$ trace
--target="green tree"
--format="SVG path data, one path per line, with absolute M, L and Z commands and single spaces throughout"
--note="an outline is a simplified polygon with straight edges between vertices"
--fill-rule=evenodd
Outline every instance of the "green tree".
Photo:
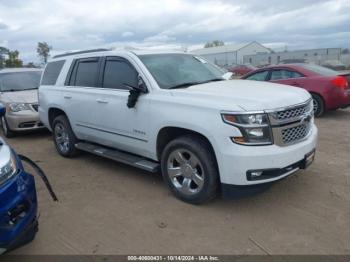
M 9 51 L 7 48 L 3 47 L 0 46 L 0 69 L 4 68 L 5 64 L 5 55 L 7 55 Z
M 211 42 L 207 42 L 204 46 L 204 48 L 208 48 L 213 47 L 226 45 L 225 44 L 223 41 L 219 40 L 215 40 Z
M 40 57 L 44 64 L 46 64 L 48 59 L 50 56 L 50 50 L 52 50 L 52 47 L 47 44 L 49 43 L 45 42 L 38 42 L 37 49 L 38 56 Z
M 19 51 L 15 50 L 16 51 L 9 51 L 8 54 L 8 59 L 5 60 L 5 66 L 9 68 L 22 67 L 23 65 L 23 61 L 19 59 Z

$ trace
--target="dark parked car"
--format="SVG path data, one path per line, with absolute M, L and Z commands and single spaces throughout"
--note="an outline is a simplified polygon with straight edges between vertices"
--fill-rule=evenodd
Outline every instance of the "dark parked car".
M 310 64 L 302 64 L 287 64 L 271 66 L 256 70 L 243 76 L 242 79 L 262 81 L 267 81 L 294 86 L 306 89 L 312 95 L 314 104 L 314 111 L 316 116 L 321 116 L 326 111 L 341 108 L 345 108 L 350 106 L 350 88 L 349 84 L 350 80 L 350 74 L 343 74 L 321 66 Z
M 244 75 L 248 73 L 257 69 L 257 68 L 251 65 L 237 65 L 232 67 L 231 67 L 227 69 L 230 72 L 234 73 L 236 75 Z

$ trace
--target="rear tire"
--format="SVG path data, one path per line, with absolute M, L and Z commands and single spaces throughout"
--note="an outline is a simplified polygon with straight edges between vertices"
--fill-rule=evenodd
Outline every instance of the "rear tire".
M 70 124 L 68 118 L 64 115 L 60 115 L 54 119 L 52 126 L 53 132 L 53 137 L 55 145 L 57 150 L 60 155 L 67 158 L 76 156 L 79 152 L 77 148 L 76 149 L 75 144 L 79 142 L 79 141 L 73 132 Z
M 179 199 L 185 202 L 193 204 L 201 204 L 214 198 L 217 194 L 219 182 L 219 175 L 217 167 L 216 160 L 211 148 L 204 139 L 196 136 L 184 136 L 175 139 L 168 144 L 162 152 L 161 161 L 161 167 L 164 180 L 174 195 Z
M 315 117 L 320 117 L 324 114 L 325 110 L 325 106 L 322 97 L 316 94 L 311 94 L 312 96 L 314 108 L 314 113 Z
M 1 123 L 3 132 L 6 138 L 13 138 L 15 135 L 15 133 L 10 129 L 6 119 L 4 115 L 1 119 Z

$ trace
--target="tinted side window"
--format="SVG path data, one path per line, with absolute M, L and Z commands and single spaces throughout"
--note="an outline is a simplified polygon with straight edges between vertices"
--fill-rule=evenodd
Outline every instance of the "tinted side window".
M 107 60 L 105 66 L 105 68 L 103 80 L 103 87 L 105 88 L 120 89 L 129 89 L 123 84 L 127 84 L 133 86 L 137 86 L 137 71 L 127 62 L 123 60 Z
M 299 73 L 294 71 L 286 70 L 273 70 L 271 74 L 271 76 L 270 80 L 278 80 L 287 79 L 303 77 L 304 76 Z
M 48 63 L 45 69 L 41 83 L 41 85 L 55 85 L 58 77 L 65 62 L 65 60 L 60 60 L 62 61 L 57 61 Z
M 264 71 L 258 72 L 246 78 L 248 80 L 263 81 L 265 81 L 269 71 L 265 70 L 267 71 Z
M 93 59 L 91 60 L 82 60 L 77 62 L 76 69 L 76 73 L 74 85 L 76 86 L 93 87 L 97 87 L 97 83 L 99 70 L 99 60 L 97 59 Z

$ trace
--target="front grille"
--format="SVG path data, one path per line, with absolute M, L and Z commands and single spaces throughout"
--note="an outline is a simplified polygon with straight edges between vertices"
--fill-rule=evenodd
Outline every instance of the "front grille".
M 312 124 L 312 104 L 311 99 L 305 103 L 291 107 L 270 112 L 269 115 L 269 119 L 272 126 L 272 130 L 274 138 L 275 144 L 282 146 L 285 146 L 296 143 L 306 138 L 311 130 Z
M 32 104 L 32 108 L 37 112 L 38 112 L 38 104 Z
M 288 144 L 293 143 L 302 139 L 306 137 L 309 132 L 310 126 L 310 124 L 308 123 L 306 124 L 302 124 L 298 126 L 290 128 L 285 129 L 281 131 L 282 135 L 282 139 L 284 144 Z
M 30 121 L 32 122 L 24 122 L 19 124 L 18 127 L 21 128 L 29 128 L 34 127 L 36 123 L 35 121 Z
M 310 107 L 311 105 L 312 104 L 308 103 L 307 104 L 293 108 L 281 111 L 279 111 L 276 113 L 278 121 L 279 120 L 286 120 L 297 117 L 301 116 L 310 111 Z

